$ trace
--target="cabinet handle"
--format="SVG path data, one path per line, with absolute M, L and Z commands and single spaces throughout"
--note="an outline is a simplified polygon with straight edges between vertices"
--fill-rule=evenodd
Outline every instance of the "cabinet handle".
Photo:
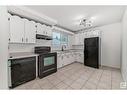
M 9 37 L 9 41 L 10 43 L 10 39 Z
M 10 21 L 10 18 L 8 18 L 8 21 Z
M 23 43 L 23 39 L 22 37 L 22 41 Z

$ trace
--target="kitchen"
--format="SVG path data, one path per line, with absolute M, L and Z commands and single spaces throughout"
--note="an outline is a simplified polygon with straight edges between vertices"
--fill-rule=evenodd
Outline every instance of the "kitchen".
M 8 32 L 6 36 L 7 40 L 6 46 L 8 51 L 6 54 L 8 61 L 6 67 L 6 83 L 7 89 L 54 89 L 63 89 L 61 90 L 70 89 L 68 90 L 77 89 L 113 89 L 126 89 L 126 87 L 121 87 L 120 84 L 126 82 L 126 66 L 124 66 L 126 62 L 122 61 L 126 59 L 122 55 L 123 53 L 125 57 L 122 45 L 122 39 L 126 30 L 125 26 L 124 26 L 126 18 L 126 7 L 122 6 L 8 6 L 2 9 L 7 11 L 4 11 L 0 21 L 1 21 L 7 18 L 6 24 Z M 54 14 L 58 12 L 61 14 Z

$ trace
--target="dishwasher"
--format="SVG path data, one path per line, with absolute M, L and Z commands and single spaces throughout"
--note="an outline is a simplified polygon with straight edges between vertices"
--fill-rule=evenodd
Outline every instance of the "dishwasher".
M 17 86 L 27 82 L 36 78 L 36 57 L 28 57 L 26 58 L 13 59 L 9 59 L 8 62 L 8 76 L 9 88 L 13 88 Z

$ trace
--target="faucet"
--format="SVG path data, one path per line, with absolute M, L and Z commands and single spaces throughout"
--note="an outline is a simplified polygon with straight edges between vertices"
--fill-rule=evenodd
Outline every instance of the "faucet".
M 62 50 L 63 52 L 65 47 L 66 49 L 66 45 L 62 45 Z

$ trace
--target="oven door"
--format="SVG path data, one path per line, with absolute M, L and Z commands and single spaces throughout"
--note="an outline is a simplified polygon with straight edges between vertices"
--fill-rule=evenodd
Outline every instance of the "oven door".
M 47 54 L 43 54 L 39 55 L 38 62 L 38 74 L 39 78 L 42 78 L 53 73 L 57 71 L 57 53 L 45 53 Z

